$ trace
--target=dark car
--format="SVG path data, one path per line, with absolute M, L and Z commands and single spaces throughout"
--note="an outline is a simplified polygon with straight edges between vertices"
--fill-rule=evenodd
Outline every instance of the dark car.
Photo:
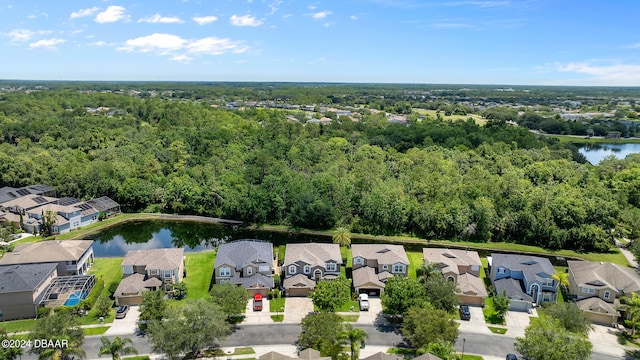
M 463 320 L 470 320 L 471 316 L 470 312 L 469 307 L 468 305 L 460 305 L 459 309 L 460 319 Z
M 116 313 L 116 319 L 121 319 L 125 318 L 129 310 L 129 306 L 127 305 L 122 305 L 124 306 L 119 306 Z
M 507 354 L 506 356 L 506 360 L 518 360 L 517 356 L 514 354 Z

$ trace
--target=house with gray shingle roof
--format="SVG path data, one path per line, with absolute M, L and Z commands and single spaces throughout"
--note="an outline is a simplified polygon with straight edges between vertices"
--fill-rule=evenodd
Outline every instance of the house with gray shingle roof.
M 60 276 L 75 275 L 81 275 L 85 274 L 94 262 L 94 255 L 92 246 L 93 240 L 51 240 L 33 243 L 25 243 L 16 245 L 13 251 L 5 253 L 0 261 L 0 265 L 34 264 L 43 263 L 57 263 L 58 267 L 58 273 Z
M 215 280 L 215 284 L 226 283 L 230 283 L 240 285 L 246 288 L 251 294 L 258 294 L 267 295 L 268 291 L 274 287 L 274 282 L 273 278 L 274 266 L 273 246 L 270 242 L 255 240 L 242 240 L 222 244 L 219 246 L 214 266 Z
M 121 264 L 122 268 L 123 277 L 119 285 L 114 294 L 117 305 L 136 305 L 141 303 L 144 291 L 163 290 L 167 292 L 172 290 L 172 285 L 181 282 L 185 276 L 184 253 L 184 248 L 165 248 L 163 249 L 139 250 L 129 251 L 126 255 Z
M 39 264 L 13 265 L 0 266 L 0 310 L 2 313 L 2 320 L 11 320 L 29 318 L 35 318 L 37 315 L 37 308 L 52 281 L 57 277 L 57 263 L 41 263 Z
M 352 255 L 353 271 L 352 275 L 354 288 L 356 292 L 367 293 L 374 296 L 379 296 L 384 290 L 386 280 L 392 276 L 407 276 L 408 273 L 409 261 L 403 246 L 399 245 L 383 244 L 354 244 L 352 247 Z
M 543 302 L 555 302 L 558 282 L 551 277 L 556 272 L 550 261 L 546 258 L 527 255 L 511 254 L 499 254 L 493 253 L 491 256 L 491 280 L 497 293 L 501 293 L 506 292 L 507 297 L 511 298 L 510 310 L 523 311 L 529 311 L 532 306 L 537 305 Z
M 569 293 L 575 297 L 577 306 L 584 311 L 593 322 L 605 325 L 616 324 L 621 313 L 617 310 L 620 305 L 619 297 L 624 296 L 630 297 L 632 292 L 640 293 L 640 277 L 633 269 L 606 262 L 576 261 L 568 261 L 569 285 Z
M 293 244 L 291 243 L 286 245 L 286 252 L 283 265 L 284 278 L 283 283 L 286 296 L 307 296 L 315 287 L 316 282 L 323 279 L 336 279 L 340 274 L 340 268 L 343 263 L 339 245 L 326 243 L 303 243 Z
M 423 248 L 423 262 L 432 264 L 441 271 L 445 279 L 455 281 L 459 290 L 459 299 L 461 304 L 484 306 L 485 300 L 488 295 L 483 281 L 480 277 L 480 271 L 482 271 L 482 264 L 478 252 L 456 249 L 430 248 Z

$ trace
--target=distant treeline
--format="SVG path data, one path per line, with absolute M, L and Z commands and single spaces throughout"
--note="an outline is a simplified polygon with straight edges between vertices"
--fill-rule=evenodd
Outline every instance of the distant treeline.
M 428 117 L 409 126 L 388 123 L 382 114 L 366 114 L 357 122 L 338 120 L 329 125 L 302 124 L 288 119 L 284 110 L 253 109 L 244 111 L 219 110 L 204 102 L 136 98 L 126 95 L 58 90 L 3 94 L 0 100 L 0 186 L 19 186 L 42 183 L 57 187 L 58 195 L 86 198 L 108 195 L 121 204 L 124 210 L 206 215 L 255 222 L 323 229 L 344 225 L 356 232 L 388 235 L 407 233 L 430 239 L 463 239 L 482 242 L 505 241 L 555 248 L 607 251 L 615 233 L 637 238 L 640 227 L 640 157 L 606 161 L 596 168 L 573 160 L 579 157 L 561 144 L 541 141 L 525 129 L 496 120 L 480 127 L 472 121 L 446 122 Z M 110 117 L 105 111 L 92 114 L 85 109 L 102 106 L 115 110 Z

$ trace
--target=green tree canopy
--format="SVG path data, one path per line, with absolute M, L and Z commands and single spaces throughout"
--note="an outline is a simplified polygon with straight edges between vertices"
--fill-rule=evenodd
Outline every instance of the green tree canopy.
M 459 303 L 459 298 L 457 292 L 457 287 L 455 281 L 450 281 L 446 279 L 440 274 L 435 274 L 429 277 L 424 283 L 424 285 L 426 292 L 426 298 L 435 308 L 444 310 L 447 312 L 451 313 L 455 311 Z
M 454 344 L 458 336 L 458 325 L 445 310 L 434 308 L 430 303 L 424 303 L 419 306 L 413 306 L 409 308 L 404 318 L 402 329 L 402 334 L 414 347 L 419 348 L 427 347 L 431 344 L 440 341 L 446 342 Z
M 342 351 L 341 346 L 344 340 L 344 325 L 341 317 L 333 312 L 321 311 L 310 313 L 302 319 L 301 323 L 302 331 L 298 339 L 298 343 L 301 348 L 312 348 L 321 352 L 325 356 L 335 356 Z
M 212 285 L 210 292 L 211 300 L 220 307 L 227 316 L 228 317 L 240 314 L 244 311 L 247 305 L 249 297 L 247 290 L 244 287 L 229 283 Z
M 385 285 L 385 290 L 381 298 L 382 303 L 385 313 L 392 314 L 401 315 L 407 312 L 410 307 L 424 303 L 426 300 L 426 293 L 425 289 L 417 280 L 399 276 L 395 276 L 388 279 Z
M 351 282 L 347 279 L 343 277 L 331 280 L 323 280 L 318 282 L 310 296 L 312 299 L 314 304 L 319 310 L 332 312 L 341 307 L 350 299 Z
M 516 338 L 515 346 L 516 350 L 528 359 L 533 360 L 583 360 L 591 358 L 592 344 L 587 338 L 581 335 L 573 334 L 566 330 L 561 324 L 559 320 L 548 318 L 540 319 L 532 319 L 531 323 L 525 330 L 525 336 Z
M 62 359 L 63 357 L 72 355 L 84 358 L 84 352 L 81 347 L 84 341 L 84 333 L 77 320 L 74 316 L 69 313 L 56 313 L 53 315 L 40 318 L 36 321 L 35 330 L 31 332 L 30 337 L 31 341 L 44 339 L 53 341 L 53 344 L 60 344 L 60 346 L 52 347 L 31 347 L 30 352 L 38 355 L 39 359 Z
M 102 345 L 99 351 L 99 355 L 111 355 L 112 360 L 119 360 L 121 357 L 121 355 L 130 355 L 138 353 L 136 349 L 132 345 L 132 341 L 130 338 L 117 336 L 112 340 L 107 339 L 109 338 L 103 336 L 101 339 Z
M 580 310 L 576 304 L 572 303 L 553 303 L 546 306 L 541 309 L 540 312 L 545 318 L 550 318 L 558 320 L 561 326 L 569 332 L 582 335 L 587 336 L 590 330 L 592 330 L 593 326 L 591 321 L 584 311 Z
M 140 315 L 139 319 L 149 321 L 160 321 L 163 319 L 165 311 L 167 307 L 164 299 L 164 295 L 162 291 L 148 291 L 143 293 L 143 300 L 140 309 Z

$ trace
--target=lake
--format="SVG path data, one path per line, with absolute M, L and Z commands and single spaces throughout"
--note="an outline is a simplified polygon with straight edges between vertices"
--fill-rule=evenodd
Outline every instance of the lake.
M 596 165 L 605 158 L 612 155 L 619 159 L 623 159 L 630 154 L 640 153 L 640 144 L 634 143 L 613 144 L 599 143 L 588 144 L 577 144 L 580 153 L 586 157 L 586 158 L 591 164 Z

